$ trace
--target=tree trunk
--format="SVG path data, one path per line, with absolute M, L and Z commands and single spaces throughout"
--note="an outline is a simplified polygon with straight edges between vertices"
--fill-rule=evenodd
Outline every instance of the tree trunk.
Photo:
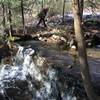
M 72 0 L 73 6 L 72 4 L 73 9 L 74 19 L 74 24 L 75 34 L 78 45 L 78 53 L 80 64 L 80 69 L 84 85 L 84 87 L 86 91 L 88 98 L 91 100 L 100 100 L 100 98 L 98 99 L 95 93 L 94 92 L 92 84 L 90 75 L 89 70 L 89 66 L 87 61 L 87 57 L 86 50 L 85 41 L 82 33 L 81 22 L 79 8 L 78 4 L 78 0 Z
M 5 8 L 4 3 L 2 3 L 2 7 L 3 11 L 2 10 L 3 15 L 3 19 L 2 23 L 5 30 Z
M 62 23 L 64 23 L 64 19 L 65 9 L 65 0 L 63 0 L 63 7 L 62 18 Z
M 83 10 L 84 8 L 84 0 L 78 0 L 78 5 L 79 7 L 80 19 L 82 23 Z
M 41 3 L 42 10 L 44 5 L 44 0 L 42 0 L 42 5 Z
M 13 33 L 13 29 L 12 22 L 12 18 L 11 5 L 9 1 L 8 5 L 9 17 L 10 29 L 10 37 Z
M 21 7 L 22 19 L 23 29 L 23 33 L 25 33 L 25 22 L 24 13 L 24 9 L 23 0 L 21 0 Z

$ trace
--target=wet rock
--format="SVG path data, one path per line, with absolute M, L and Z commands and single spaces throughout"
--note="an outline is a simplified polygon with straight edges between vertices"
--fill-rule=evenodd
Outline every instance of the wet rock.
M 0 95 L 0 99 L 3 100 L 10 100 L 5 97 L 4 96 L 1 92 Z
M 3 43 L 2 45 L 1 43 L 0 54 L 0 62 L 3 58 L 7 57 L 10 57 L 11 56 L 11 52 L 9 46 L 8 47 L 7 43 Z
M 100 21 L 98 20 L 93 20 L 89 19 L 91 20 L 87 20 L 84 22 L 84 26 L 89 28 L 90 27 L 94 27 L 92 28 L 98 29 L 100 26 Z
M 94 35 L 92 39 L 92 44 L 95 45 L 100 45 L 100 36 Z
M 100 37 L 99 33 L 95 33 L 95 34 L 88 32 L 86 32 L 84 36 L 86 41 L 86 46 L 89 47 L 98 47 L 96 46 L 100 45 Z
M 28 100 L 32 100 L 32 96 L 30 92 L 31 91 L 27 91 L 29 90 L 28 87 L 28 83 L 24 81 L 18 80 L 18 82 L 13 82 L 13 84 L 9 87 L 7 88 L 6 86 L 5 89 L 6 95 L 10 98 L 11 98 L 15 100 L 23 100 L 21 99 Z M 10 89 L 10 87 L 11 87 L 11 88 Z M 14 89 L 14 87 L 15 87 L 15 88 Z

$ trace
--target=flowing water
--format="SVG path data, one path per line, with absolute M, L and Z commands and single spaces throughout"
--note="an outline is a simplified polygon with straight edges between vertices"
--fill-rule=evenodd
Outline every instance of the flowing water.
M 83 87 L 80 81 L 74 78 L 71 75 L 67 74 L 66 73 L 65 69 L 61 68 L 62 67 L 49 66 L 45 69 L 41 61 L 44 60 L 40 57 L 37 57 L 36 61 L 32 60 L 34 59 L 36 55 L 35 53 L 36 51 L 30 47 L 26 48 L 19 45 L 18 46 L 18 50 L 15 57 L 13 57 L 13 63 L 12 65 L 8 64 L 2 64 L 2 68 L 0 74 L 0 100 L 80 100 L 80 97 L 79 99 L 79 95 L 82 99 L 81 100 L 85 100 L 87 99 L 84 99 L 85 95 Z

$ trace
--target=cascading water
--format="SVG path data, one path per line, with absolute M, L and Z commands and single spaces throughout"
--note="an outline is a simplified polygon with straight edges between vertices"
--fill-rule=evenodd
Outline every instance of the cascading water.
M 47 72 L 43 73 L 43 68 L 40 67 L 41 64 L 37 64 L 33 62 L 32 56 L 33 56 L 35 52 L 36 51 L 31 48 L 25 48 L 21 46 L 18 46 L 19 49 L 16 55 L 13 59 L 13 65 L 8 65 L 10 64 L 3 65 L 3 66 L 0 73 L 0 100 L 78 100 L 76 96 L 74 95 L 75 89 L 72 85 L 68 83 L 67 78 L 65 75 L 64 70 L 63 72 L 61 68 L 54 68 L 50 66 L 46 71 Z M 69 84 L 71 86 L 68 86 L 68 84 Z M 42 72 L 41 70 L 42 68 Z M 74 79 L 73 81 L 75 81 Z

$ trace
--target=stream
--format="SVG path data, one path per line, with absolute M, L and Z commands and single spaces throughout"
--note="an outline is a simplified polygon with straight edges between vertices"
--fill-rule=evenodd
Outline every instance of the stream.
M 41 53 L 36 46 L 37 44 L 31 46 L 27 46 L 23 45 L 26 43 L 21 43 L 21 45 L 17 44 L 16 46 L 18 49 L 18 50 L 15 56 L 13 56 L 12 60 L 12 64 L 1 64 L 0 79 L 0 100 L 88 100 L 83 86 L 82 81 L 73 75 L 69 73 L 66 73 L 66 69 L 67 68 L 63 67 L 62 68 L 60 63 L 57 63 L 61 60 L 65 60 L 67 61 L 68 59 L 69 58 L 72 59 L 68 54 L 67 56 L 69 57 L 67 58 L 66 58 L 56 60 L 57 65 L 53 64 L 45 64 L 45 58 L 42 56 L 46 56 L 47 52 L 43 53 L 40 55 L 37 53 L 39 52 Z M 63 62 L 64 64 L 62 66 L 66 65 L 67 66 L 71 64 L 72 63 L 71 59 L 70 61 L 67 62 Z M 54 56 L 53 57 L 55 60 L 57 57 L 57 55 L 55 59 Z M 53 52 L 54 54 L 54 51 L 50 52 L 52 53 Z M 39 48 L 43 49 L 42 47 Z M 50 50 L 49 48 L 48 50 Z

